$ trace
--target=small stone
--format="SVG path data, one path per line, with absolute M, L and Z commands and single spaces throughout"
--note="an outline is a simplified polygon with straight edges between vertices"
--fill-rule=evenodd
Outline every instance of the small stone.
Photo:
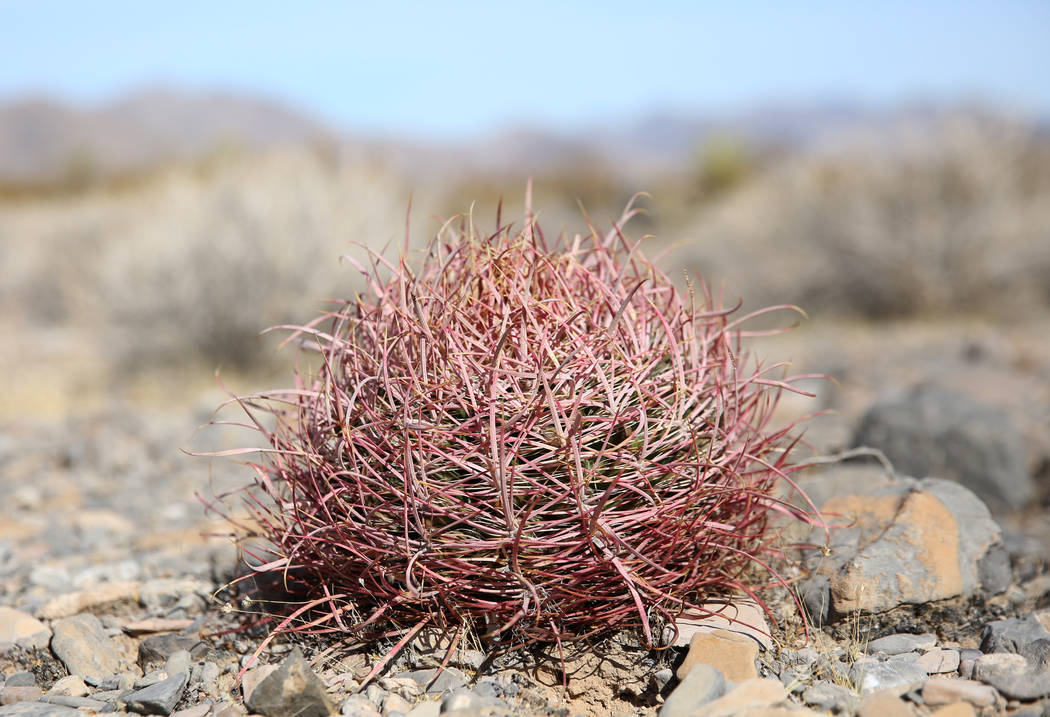
M 882 652 L 888 655 L 896 655 L 917 650 L 927 650 L 933 648 L 937 643 L 936 635 L 930 634 L 922 634 L 918 635 L 901 633 L 887 636 L 869 642 L 865 647 L 865 652 L 871 654 Z
M 653 681 L 657 692 L 661 692 L 674 676 L 673 671 L 669 668 L 663 668 L 653 673 Z
M 960 663 L 960 655 L 959 650 L 938 648 L 928 651 L 918 658 L 916 663 L 930 674 L 937 674 L 954 672 L 958 670 Z
M 931 717 L 976 717 L 976 712 L 971 704 L 964 702 L 958 702 L 939 709 L 932 713 Z
M 6 686 L 12 687 L 17 686 L 36 686 L 36 677 L 32 672 L 20 671 L 7 675 L 4 684 Z
M 974 649 L 964 649 L 960 651 L 960 664 L 958 670 L 960 675 L 963 679 L 970 680 L 973 676 L 973 672 L 976 662 L 983 654 L 980 650 Z
M 157 613 L 167 608 L 175 606 L 182 598 L 199 594 L 209 595 L 213 589 L 209 583 L 193 578 L 162 578 L 151 580 L 141 586 L 140 597 L 142 604 L 152 612 Z
M 1026 701 L 1038 699 L 1050 694 L 1050 670 L 1031 671 L 1029 663 L 1024 657 L 1010 653 L 992 653 L 983 656 L 977 660 L 974 669 L 974 676 L 979 680 L 996 688 L 998 692 L 1008 698 Z
M 659 713 L 659 717 L 688 717 L 694 714 L 698 708 L 723 696 L 726 691 L 726 681 L 724 676 L 718 669 L 703 663 L 698 663 L 690 669 L 680 683 L 667 698 Z
M 147 670 L 155 666 L 164 664 L 171 656 L 180 651 L 186 651 L 191 654 L 196 647 L 201 644 L 200 637 L 175 633 L 150 634 L 139 642 L 138 663 L 143 670 Z
M 245 703 L 249 703 L 253 692 L 263 680 L 279 667 L 276 665 L 262 665 L 244 672 L 241 683 L 242 695 Z
M 915 663 L 902 660 L 882 662 L 871 660 L 855 662 L 849 672 L 851 682 L 859 687 L 863 694 L 868 694 L 890 690 L 899 695 L 922 685 L 928 676 L 925 670 Z
M 998 652 L 983 655 L 977 659 L 974 668 L 974 677 L 978 680 L 985 681 L 985 678 L 993 674 L 1022 674 L 1028 670 L 1028 662 L 1023 656 L 1012 653 Z
M 120 670 L 120 655 L 113 643 L 106 636 L 101 623 L 95 616 L 86 613 L 58 620 L 53 625 L 54 634 L 51 641 L 51 649 L 71 674 L 80 675 L 84 677 L 111 675 Z
M 673 642 L 673 646 L 683 646 L 691 644 L 692 639 L 697 633 L 718 631 L 729 632 L 750 637 L 766 650 L 771 649 L 772 641 L 765 613 L 754 601 L 740 600 L 731 603 L 721 602 L 706 603 L 700 606 L 712 614 L 684 615 L 678 618 L 676 625 L 678 633 Z
M 171 675 L 163 670 L 154 670 L 135 680 L 132 687 L 137 690 L 156 684 L 169 678 Z
M 129 710 L 146 715 L 170 715 L 182 695 L 187 685 L 188 675 L 183 672 L 144 688 L 133 692 L 123 699 Z
M 808 705 L 827 711 L 841 712 L 850 711 L 850 707 L 854 702 L 854 697 L 852 692 L 844 686 L 828 682 L 821 682 L 807 687 L 802 694 L 803 701 Z
M 84 713 L 68 707 L 40 702 L 20 702 L 0 707 L 0 717 L 83 717 Z
M 423 694 L 424 690 L 422 685 L 412 678 L 408 677 L 396 676 L 398 677 L 385 677 L 380 680 L 379 685 L 387 692 L 397 694 L 407 699 L 413 700 Z
M 167 658 L 164 667 L 164 671 L 169 675 L 174 675 L 183 672 L 190 672 L 191 657 L 189 652 L 183 649 L 175 652 Z
M 5 685 L 0 692 L 0 705 L 6 705 L 18 702 L 34 702 L 39 700 L 43 696 L 43 691 L 38 687 L 34 686 L 11 686 Z
M 210 717 L 243 717 L 248 713 L 240 704 L 226 702 L 214 706 Z
M 480 669 L 487 658 L 486 653 L 476 650 L 464 650 L 461 652 L 456 653 L 452 661 L 454 664 L 476 670 Z
M 180 619 L 150 618 L 123 625 L 122 630 L 129 635 L 134 636 L 140 636 L 157 633 L 168 632 L 180 632 L 192 626 L 194 621 L 188 618 Z
M 819 659 L 819 654 L 815 648 L 809 647 L 796 650 L 786 649 L 781 649 L 781 655 L 785 662 L 796 665 L 809 666 L 815 663 Z
M 441 713 L 445 713 L 460 710 L 467 710 L 473 707 L 479 702 L 475 696 L 466 690 L 459 690 L 446 695 L 442 700 L 440 709 Z
M 786 700 L 789 694 L 777 680 L 756 678 L 744 681 L 725 695 L 704 705 L 692 713 L 693 717 L 710 717 L 739 714 L 756 714 L 763 710 Z
M 326 693 L 324 684 L 314 673 L 297 646 L 277 669 L 263 679 L 251 694 L 247 704 L 250 709 L 268 717 L 281 717 L 285 715 L 295 715 L 299 717 L 325 717 L 337 711 L 335 707 L 330 701 Z
M 439 717 L 441 710 L 441 706 L 438 702 L 432 701 L 425 701 L 416 705 L 408 712 L 407 717 Z
M 37 613 L 37 617 L 52 620 L 68 617 L 81 613 L 91 612 L 97 608 L 125 601 L 138 602 L 141 586 L 136 580 L 100 584 L 92 588 L 61 595 L 47 602 Z
M 40 702 L 77 709 L 85 709 L 93 713 L 106 711 L 107 707 L 107 702 L 97 699 L 80 696 L 56 695 L 45 694 L 40 698 Z
M 466 685 L 467 679 L 466 675 L 454 668 L 446 668 L 439 673 L 437 668 L 416 670 L 398 674 L 398 677 L 407 677 L 424 689 L 427 694 L 440 694 L 458 689 Z
M 30 649 L 41 649 L 47 646 L 52 634 L 51 629 L 46 625 L 29 614 L 6 606 L 0 606 L 0 643 L 10 643 L 19 644 Z
M 857 713 L 857 717 L 915 717 L 915 711 L 892 690 L 883 690 L 869 695 L 862 701 Z
M 922 700 L 927 704 L 934 705 L 965 701 L 980 708 L 989 707 L 995 703 L 995 689 L 976 681 L 968 679 L 949 679 L 945 677 L 930 677 L 922 687 Z
M 412 704 L 402 696 L 396 693 L 391 693 L 384 702 L 383 709 L 383 713 L 384 717 L 388 717 L 394 713 L 398 713 L 405 715 L 412 710 Z
M 981 650 L 985 653 L 1016 653 L 1024 656 L 1034 663 L 1041 661 L 1045 654 L 1045 644 L 1050 641 L 1050 633 L 1034 613 L 1021 619 L 1015 618 L 993 621 L 987 624 L 982 635 Z
M 54 683 L 47 693 L 49 695 L 60 695 L 80 697 L 87 696 L 90 691 L 82 678 L 77 675 L 70 675 L 60 679 Z
M 212 707 L 212 704 L 203 703 L 188 708 L 176 711 L 171 714 L 171 717 L 207 717 Z
M 349 717 L 381 717 L 381 714 L 374 704 L 364 697 L 359 695 L 352 695 L 345 700 L 341 707 L 340 714 Z
M 758 654 L 758 645 L 754 640 L 731 632 L 717 630 L 710 632 L 704 632 L 694 635 L 690 643 L 689 651 L 676 673 L 681 681 L 695 664 L 704 664 L 716 667 L 729 681 L 740 682 L 758 677 L 757 669 L 755 664 Z

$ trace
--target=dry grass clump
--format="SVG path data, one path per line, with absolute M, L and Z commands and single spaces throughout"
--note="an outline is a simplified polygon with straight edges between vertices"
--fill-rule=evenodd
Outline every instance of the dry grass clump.
M 904 126 L 847 141 L 798 157 L 742 188 L 724 202 L 703 211 L 683 238 L 689 242 L 682 259 L 710 274 L 726 277 L 751 300 L 805 304 L 809 309 L 874 318 L 967 312 L 999 314 L 1043 310 L 1050 299 L 1046 279 L 1050 270 L 1050 142 L 1034 128 L 1009 121 L 969 115 Z
M 683 295 L 620 230 L 629 213 L 609 232 L 550 242 L 530 217 L 520 233 L 502 225 L 491 235 L 481 234 L 469 219 L 445 226 L 416 262 L 368 254 L 365 292 L 303 327 L 288 327 L 294 339 L 319 352 L 315 374 L 297 373 L 295 387 L 238 399 L 270 446 L 243 494 L 254 518 L 242 531 L 256 579 L 276 578 L 294 605 L 278 630 L 412 635 L 425 626 L 476 633 L 499 644 L 558 643 L 626 628 L 636 631 L 650 647 L 661 644 L 662 627 L 712 597 L 741 593 L 756 596 L 755 570 L 772 582 L 781 580 L 770 563 L 778 557 L 776 514 L 807 522 L 811 515 L 777 497 L 793 471 L 791 427 L 768 427 L 780 391 L 795 390 L 780 365 L 760 366 L 742 353 L 743 321 L 704 287 Z

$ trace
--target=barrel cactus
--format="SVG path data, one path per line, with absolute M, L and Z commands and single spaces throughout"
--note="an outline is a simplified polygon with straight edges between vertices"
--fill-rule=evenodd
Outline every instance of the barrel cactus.
M 472 633 L 499 646 L 560 642 L 627 629 L 655 648 L 682 613 L 701 611 L 706 600 L 735 593 L 755 594 L 755 570 L 773 578 L 777 514 L 805 521 L 812 515 L 783 499 L 792 470 L 793 426 L 770 428 L 771 414 L 782 390 L 797 390 L 780 365 L 762 366 L 743 353 L 743 318 L 704 285 L 680 291 L 622 231 L 630 210 L 608 231 L 550 240 L 529 214 L 521 231 L 504 226 L 482 235 L 469 220 L 447 224 L 419 255 L 389 259 L 372 252 L 361 265 L 365 289 L 304 326 L 288 327 L 291 339 L 312 353 L 312 370 L 297 370 L 294 388 L 239 399 L 268 443 L 249 487 L 251 576 L 273 575 L 295 600 L 278 629 L 411 635 L 426 626 Z

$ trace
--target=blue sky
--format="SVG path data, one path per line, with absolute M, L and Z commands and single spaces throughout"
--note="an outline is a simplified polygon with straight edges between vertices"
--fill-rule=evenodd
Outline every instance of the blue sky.
M 430 136 L 463 136 L 513 123 L 579 128 L 593 121 L 627 119 L 653 109 L 727 113 L 760 103 L 844 99 L 879 105 L 922 99 L 980 98 L 1050 117 L 1050 1 L 957 2 L 682 2 L 674 1 L 530 2 L 279 2 L 233 0 L 164 2 L 101 0 L 0 0 L 0 98 L 40 91 L 92 103 L 150 83 L 259 92 L 293 103 L 344 129 Z

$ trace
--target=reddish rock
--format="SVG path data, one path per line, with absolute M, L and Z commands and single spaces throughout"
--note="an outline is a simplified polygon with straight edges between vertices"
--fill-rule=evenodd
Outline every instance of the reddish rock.
M 695 664 L 704 664 L 712 666 L 722 672 L 726 679 L 735 682 L 741 682 L 758 677 L 755 661 L 758 656 L 758 645 L 753 639 L 723 630 L 717 630 L 710 632 L 693 635 L 686 658 L 677 670 L 678 679 L 684 679 Z

